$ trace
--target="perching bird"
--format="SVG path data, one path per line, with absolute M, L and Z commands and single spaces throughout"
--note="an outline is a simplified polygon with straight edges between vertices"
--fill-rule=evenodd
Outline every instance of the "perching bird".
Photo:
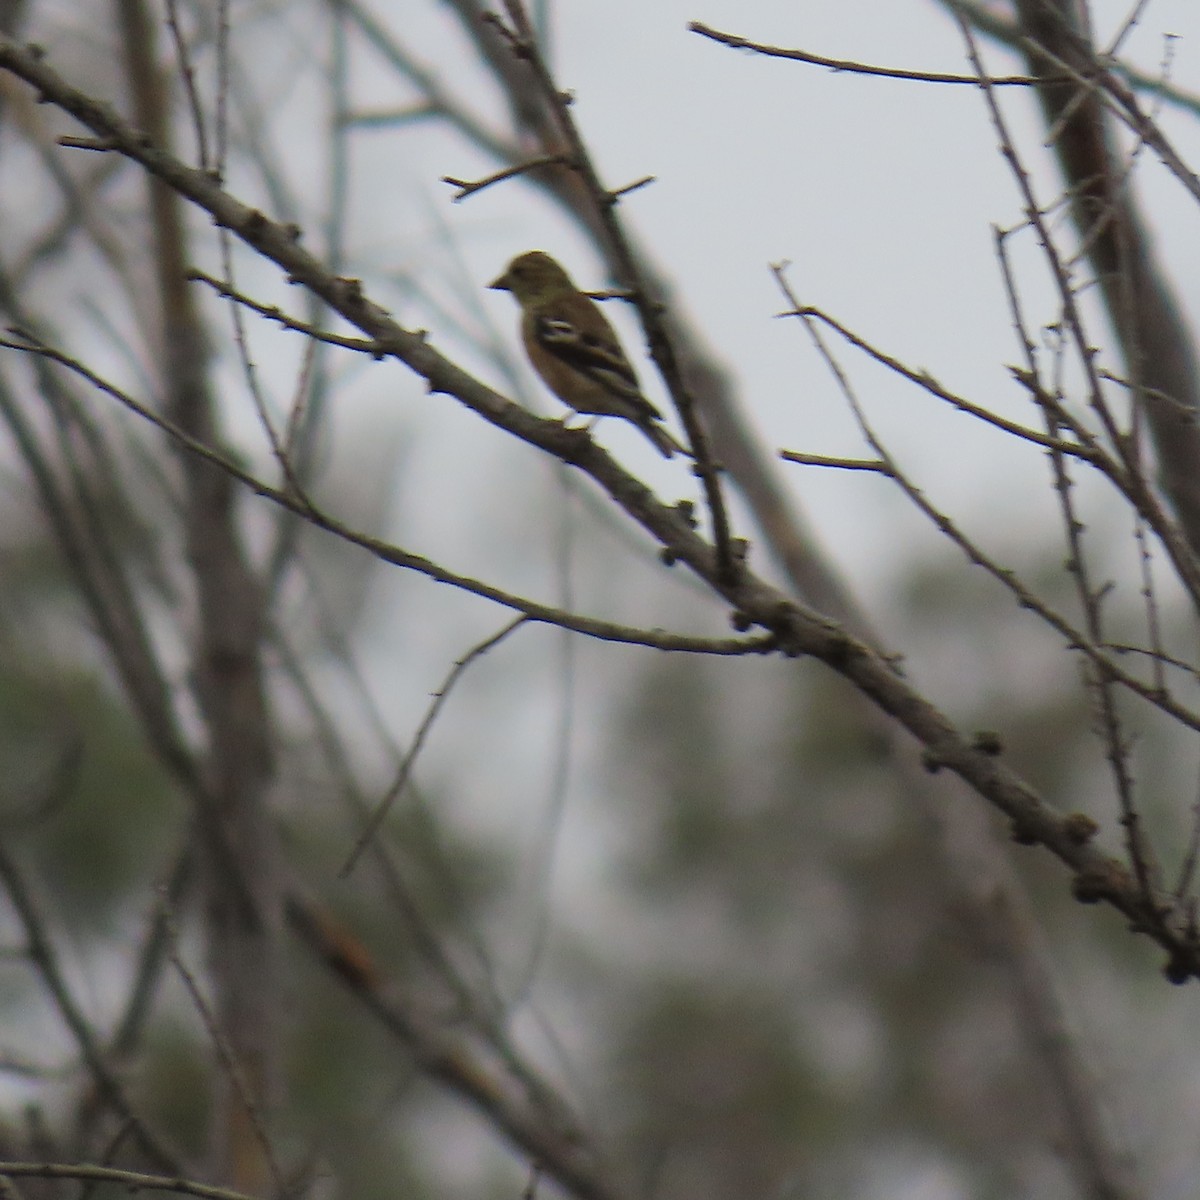
M 545 252 L 533 251 L 518 255 L 489 288 L 510 291 L 522 309 L 521 331 L 525 349 L 532 365 L 553 393 L 577 412 L 602 416 L 618 416 L 633 422 L 667 458 L 682 448 L 659 423 L 664 419 L 652 403 L 641 394 L 634 369 L 628 361 L 607 318 L 593 300 L 578 290 L 562 267 Z

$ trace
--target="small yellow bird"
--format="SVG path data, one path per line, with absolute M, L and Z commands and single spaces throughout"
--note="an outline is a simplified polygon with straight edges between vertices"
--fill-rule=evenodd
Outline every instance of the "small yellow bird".
M 633 422 L 666 458 L 683 449 L 659 423 L 664 419 L 655 406 L 641 394 L 635 372 L 619 344 L 614 330 L 596 303 L 577 289 L 564 269 L 550 256 L 540 251 L 531 251 L 514 258 L 503 274 L 489 285 L 490 289 L 510 291 L 522 309 L 521 333 L 529 361 L 552 392 L 577 412 L 600 416 L 618 416 Z

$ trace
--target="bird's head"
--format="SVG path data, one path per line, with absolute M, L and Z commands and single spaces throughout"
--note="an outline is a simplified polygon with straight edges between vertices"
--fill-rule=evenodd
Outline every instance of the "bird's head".
M 574 285 L 565 271 L 552 257 L 542 251 L 531 251 L 519 255 L 510 262 L 504 273 L 489 285 L 490 289 L 510 291 L 520 303 L 543 300 L 565 293 L 574 293 Z

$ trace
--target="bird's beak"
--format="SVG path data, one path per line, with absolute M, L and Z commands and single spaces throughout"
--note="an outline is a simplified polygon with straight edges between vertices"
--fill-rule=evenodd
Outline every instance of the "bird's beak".
M 505 290 L 512 291 L 511 282 L 507 270 L 487 286 L 491 290 Z

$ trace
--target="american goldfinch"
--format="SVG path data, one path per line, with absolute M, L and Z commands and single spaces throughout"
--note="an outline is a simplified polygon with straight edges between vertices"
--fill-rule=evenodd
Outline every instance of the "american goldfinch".
M 682 448 L 660 424 L 663 415 L 640 392 L 636 374 L 618 342 L 615 332 L 597 304 L 577 289 L 563 268 L 545 252 L 531 251 L 514 258 L 503 274 L 489 285 L 490 289 L 510 291 L 522 309 L 521 332 L 528 359 L 551 391 L 577 412 L 602 416 L 618 416 L 633 422 L 667 458 Z

